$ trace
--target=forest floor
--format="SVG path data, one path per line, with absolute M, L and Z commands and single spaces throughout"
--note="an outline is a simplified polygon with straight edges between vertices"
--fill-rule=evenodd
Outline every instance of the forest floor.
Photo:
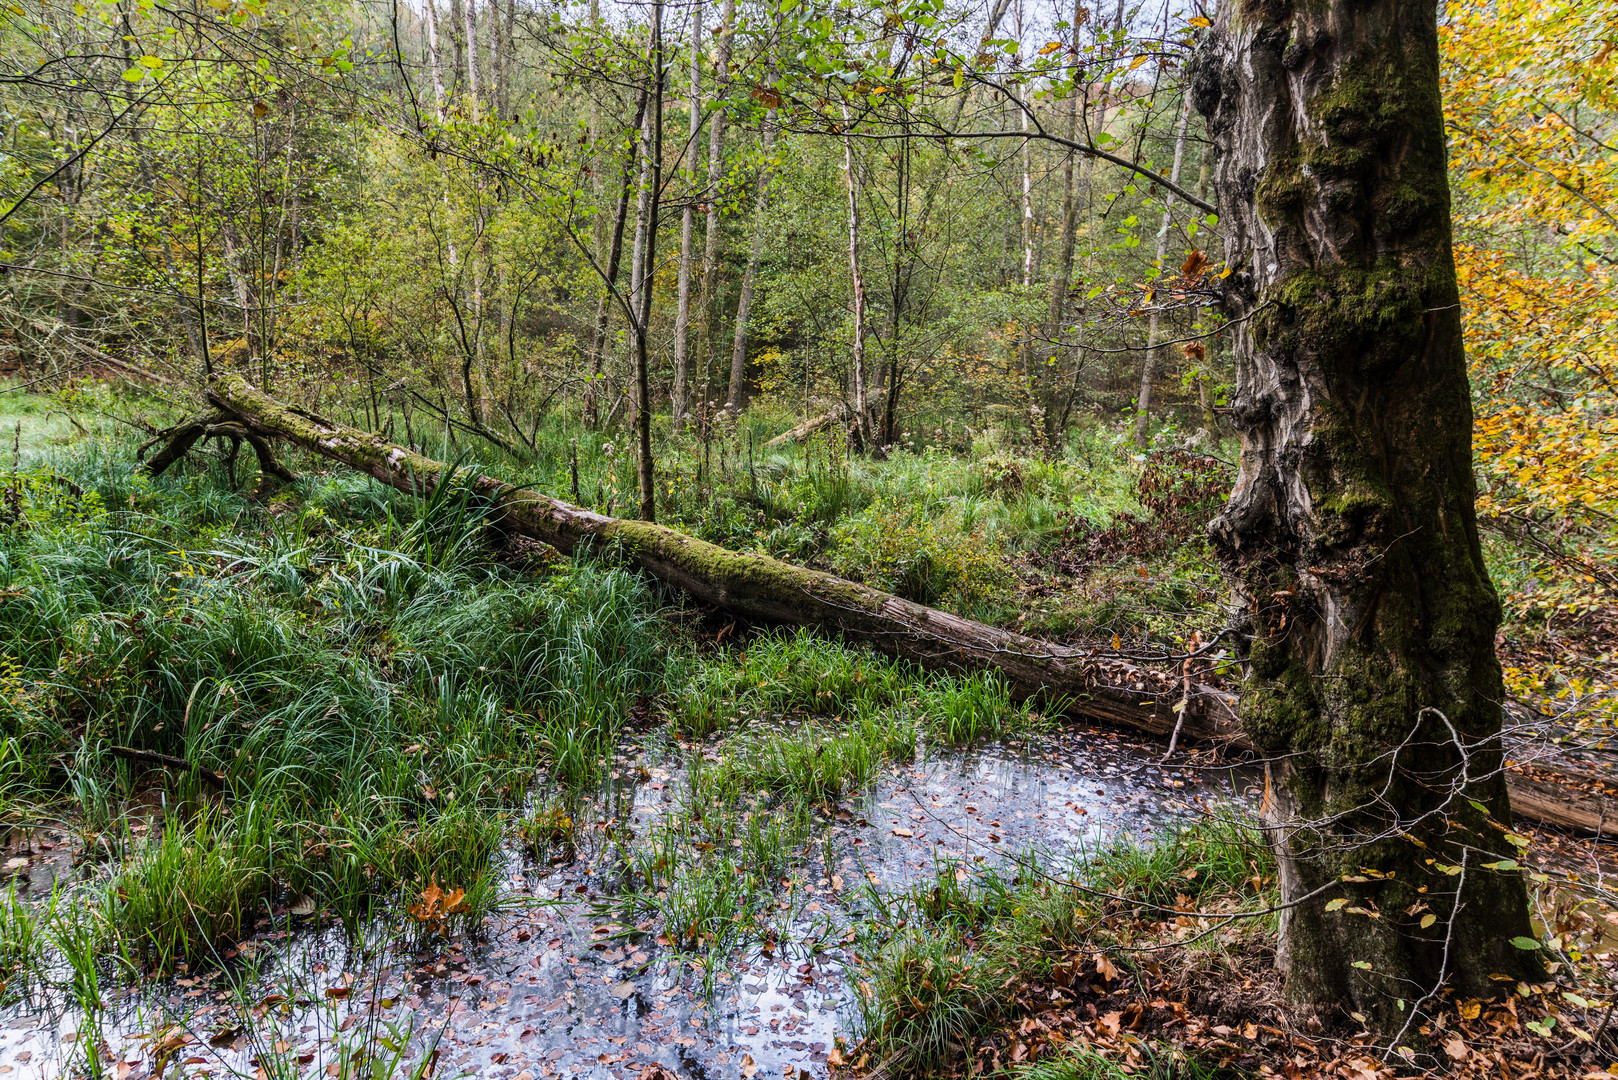
M 685 606 L 623 570 L 500 545 L 474 496 L 450 487 L 413 500 L 299 459 L 300 484 L 249 495 L 228 462 L 206 455 L 153 483 L 131 468 L 138 439 L 119 423 L 151 406 L 101 393 L 12 403 L 17 447 L 0 511 L 0 817 L 6 830 L 0 914 L 0 1076 L 659 1076 L 657 1071 L 727 1080 L 861 1072 L 1037 1074 L 1038 1080 L 1121 1076 L 1391 1076 L 1435 1067 L 1481 1075 L 1582 1075 L 1607 1063 L 1612 898 L 1604 844 L 1524 830 L 1553 978 L 1493 1004 L 1435 1001 L 1407 1056 L 1348 1031 L 1310 1025 L 1280 1005 L 1273 967 L 1275 869 L 1245 810 L 1251 776 L 1202 747 L 1163 763 L 1163 748 L 1019 705 L 994 677 L 935 675 L 806 634 L 770 632 Z M 1131 643 L 1158 652 L 1218 626 L 1221 593 L 1198 532 L 1227 479 L 1218 461 L 1172 452 L 1141 462 L 1100 428 L 1049 460 L 977 435 L 864 463 L 829 442 L 763 454 L 764 431 L 744 427 L 670 450 L 666 520 L 713 540 L 827 567 L 918 599 L 1055 637 Z M 1515 604 L 1501 644 L 1522 715 L 1597 762 L 1610 718 L 1611 619 L 1516 552 L 1492 551 L 1492 569 Z M 580 499 L 610 512 L 632 488 L 623 458 L 605 437 L 556 434 L 509 471 L 566 497 L 578 462 Z

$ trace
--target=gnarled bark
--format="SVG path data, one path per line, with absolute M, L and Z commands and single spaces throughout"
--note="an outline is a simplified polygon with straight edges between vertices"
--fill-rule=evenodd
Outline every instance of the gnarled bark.
M 1231 414 L 1244 443 L 1235 491 L 1211 530 L 1250 641 L 1242 700 L 1242 726 L 1271 765 L 1266 810 L 1281 861 L 1284 900 L 1281 948 L 1291 997 L 1327 1009 L 1355 1010 L 1388 1036 L 1415 1029 L 1411 1010 L 1443 984 L 1462 997 L 1495 995 L 1490 973 L 1535 976 L 1537 956 L 1510 943 L 1530 933 L 1523 879 L 1498 853 L 1511 850 L 1491 823 L 1511 821 L 1500 743 L 1502 684 L 1493 641 L 1500 610 L 1480 552 L 1474 509 L 1470 405 L 1453 265 L 1434 0 L 1232 0 L 1198 50 L 1192 93 L 1217 151 L 1215 183 L 1230 264 L 1225 304 L 1233 320 L 1237 390 Z

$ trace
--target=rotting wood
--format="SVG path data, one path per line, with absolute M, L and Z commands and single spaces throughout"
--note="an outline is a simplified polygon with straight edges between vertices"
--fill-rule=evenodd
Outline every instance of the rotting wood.
M 625 561 L 702 601 L 761 622 L 809 626 L 868 643 L 884 653 L 930 668 L 995 670 L 1021 699 L 1038 696 L 1070 712 L 1167 737 L 1183 717 L 1182 736 L 1244 752 L 1252 748 L 1240 726 L 1234 693 L 1129 662 L 1102 650 L 1054 644 L 918 604 L 856 582 L 761 555 L 734 552 L 659 524 L 611 518 L 465 468 L 456 476 L 496 503 L 500 527 L 571 553 L 587 548 L 616 549 Z M 265 394 L 236 374 L 215 379 L 208 391 L 211 402 L 252 432 L 288 442 L 361 471 L 400 491 L 426 491 L 444 479 L 451 467 L 381 437 L 288 407 Z M 1516 815 L 1542 824 L 1588 832 L 1611 831 L 1618 818 L 1618 794 L 1587 778 L 1540 761 L 1507 774 Z
M 174 771 L 187 772 L 194 771 L 203 779 L 222 790 L 228 788 L 228 778 L 221 773 L 181 758 L 149 751 L 119 746 L 106 747 L 106 752 L 113 756 L 140 763 L 160 766 Z
M 781 445 L 798 443 L 846 417 L 848 409 L 840 403 L 830 410 L 818 416 L 806 420 L 795 427 L 767 441 L 764 445 L 767 450 Z

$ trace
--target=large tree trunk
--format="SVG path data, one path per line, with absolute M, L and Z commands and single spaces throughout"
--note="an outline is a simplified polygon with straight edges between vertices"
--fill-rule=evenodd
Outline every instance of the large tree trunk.
M 1233 319 L 1237 388 L 1231 415 L 1243 441 L 1236 490 L 1210 530 L 1236 595 L 1248 646 L 1241 723 L 1270 766 L 1265 814 L 1281 860 L 1284 908 L 1280 954 L 1292 998 L 1331 1011 L 1354 1010 L 1389 1037 L 1420 1027 L 1418 1011 L 1441 984 L 1461 998 L 1496 995 L 1491 972 L 1531 979 L 1540 972 L 1536 953 L 1512 947 L 1512 937 L 1531 935 L 1523 879 L 1512 863 L 1490 870 L 1511 850 L 1488 820 L 1510 822 L 1500 736 L 1502 684 L 1493 644 L 1500 608 L 1482 559 L 1474 513 L 1470 404 L 1453 267 L 1434 0 L 1249 0 L 1226 3 L 1198 52 L 1192 90 L 1218 153 L 1215 182 L 1231 274 L 1223 299 Z
M 621 550 L 626 558 L 655 577 L 699 599 L 760 621 L 811 626 L 838 633 L 930 668 L 997 670 L 1019 697 L 1042 695 L 1071 711 L 1155 734 L 1168 735 L 1182 717 L 1185 737 L 1216 741 L 1238 752 L 1251 747 L 1236 718 L 1235 695 L 1180 676 L 1105 656 L 1097 648 L 1059 646 L 907 601 L 875 589 L 759 555 L 741 555 L 659 525 L 609 518 L 485 475 L 470 476 L 478 489 L 497 502 L 499 527 L 571 552 L 588 545 L 597 551 Z M 208 395 L 219 412 L 192 418 L 164 434 L 170 441 L 147 465 L 156 476 L 211 430 L 234 424 L 263 439 L 280 439 L 361 471 L 400 491 L 417 492 L 441 482 L 449 467 L 382 438 L 278 403 L 237 375 L 224 375 L 213 382 Z M 1618 817 L 1618 804 L 1598 780 L 1541 766 L 1510 774 L 1518 810 L 1539 822 L 1593 832 L 1611 830 Z M 284 476 L 274 464 L 262 467 Z

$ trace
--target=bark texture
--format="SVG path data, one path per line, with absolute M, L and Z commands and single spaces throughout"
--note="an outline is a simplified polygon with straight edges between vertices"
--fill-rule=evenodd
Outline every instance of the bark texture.
M 1493 648 L 1500 607 L 1482 561 L 1474 513 L 1470 402 L 1454 273 L 1434 0 L 1232 0 L 1198 49 L 1191 89 L 1217 152 L 1215 184 L 1232 273 L 1225 302 L 1232 319 L 1237 386 L 1231 414 L 1244 444 L 1235 492 L 1211 528 L 1249 642 L 1241 721 L 1256 748 L 1271 759 L 1265 812 L 1281 857 L 1285 899 L 1311 896 L 1283 916 L 1281 950 L 1290 995 L 1302 1003 L 1361 1012 L 1374 1028 L 1393 1035 L 1406 1027 L 1412 1003 L 1445 982 L 1461 997 L 1496 995 L 1489 973 L 1533 977 L 1536 954 L 1512 947 L 1511 937 L 1530 934 L 1523 880 L 1516 870 L 1483 868 L 1510 847 L 1493 824 L 1511 821 L 1501 760 L 1501 676 Z

